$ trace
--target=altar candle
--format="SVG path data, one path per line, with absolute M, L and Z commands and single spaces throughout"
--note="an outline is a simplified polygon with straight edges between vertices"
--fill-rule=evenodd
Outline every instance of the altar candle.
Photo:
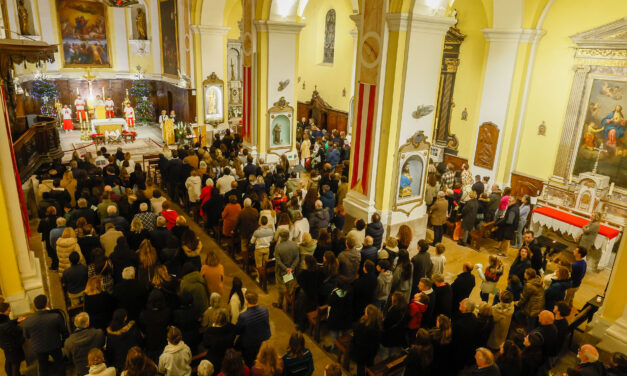
M 612 182 L 609 189 L 608 196 L 611 196 L 613 193 L 615 183 L 613 182 Z
M 76 89 L 77 95 L 80 95 L 78 86 Z
M 573 174 L 569 175 L 568 184 L 570 185 L 572 183 L 572 179 L 573 179 L 572 175 Z
M 106 88 L 102 87 L 102 96 L 103 100 L 105 96 L 105 89 Z

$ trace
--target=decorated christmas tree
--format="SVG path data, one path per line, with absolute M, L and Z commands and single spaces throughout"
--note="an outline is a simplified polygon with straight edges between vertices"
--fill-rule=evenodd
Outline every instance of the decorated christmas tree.
M 136 121 L 144 123 L 154 121 L 155 112 L 154 107 L 152 103 L 149 99 L 150 90 L 149 89 L 148 84 L 145 80 L 139 79 L 141 80 L 134 80 L 130 92 L 131 96 L 136 100 L 135 113 Z
M 54 106 L 55 99 L 59 98 L 59 91 L 56 84 L 54 82 L 44 79 L 38 79 L 33 82 L 31 92 L 31 96 L 42 101 L 42 105 L 40 109 L 42 115 L 56 117 L 56 110 Z

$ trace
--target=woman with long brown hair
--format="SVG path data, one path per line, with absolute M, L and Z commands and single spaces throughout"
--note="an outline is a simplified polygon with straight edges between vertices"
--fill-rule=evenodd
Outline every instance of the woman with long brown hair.
M 121 376 L 157 376 L 157 368 L 154 362 L 143 353 L 140 347 L 134 345 L 129 351 L 126 358 L 125 370 L 121 374 Z
M 354 334 L 352 342 L 353 358 L 357 364 L 357 376 L 364 376 L 366 367 L 371 366 L 377 353 L 383 332 L 383 316 L 380 310 L 374 304 L 369 304 L 365 309 L 364 313 L 354 330 Z
M 290 336 L 287 353 L 283 355 L 282 359 L 283 361 L 283 376 L 309 376 L 313 374 L 314 367 L 312 354 L 305 346 L 305 340 L 303 334 L 300 332 L 295 332 Z
M 251 376 L 280 376 L 283 372 L 283 364 L 282 360 L 278 355 L 276 350 L 269 340 L 265 340 L 261 345 L 254 365 L 251 369 Z
M 165 298 L 167 305 L 171 307 L 179 307 L 179 296 L 178 298 L 179 283 L 178 279 L 174 278 L 170 275 L 166 266 L 161 264 L 159 265 L 155 265 L 151 282 L 152 286 L 156 289 L 161 291 Z
M 139 281 L 147 288 L 149 287 L 154 275 L 155 267 L 158 262 L 158 257 L 155 249 L 152 245 L 149 239 L 144 239 L 141 243 L 137 251 L 138 257 L 137 280 Z
M 433 374 L 438 375 L 447 375 L 452 373 L 453 369 L 451 360 L 452 340 L 452 327 L 451 320 L 446 315 L 440 314 L 436 320 L 436 328 L 431 329 L 429 333 L 434 347 L 434 351 Z
M 208 289 L 212 292 L 216 292 L 222 296 L 224 295 L 224 266 L 220 262 L 218 255 L 211 249 L 207 252 L 206 264 L 202 265 L 200 272 L 204 278 Z
M 413 237 L 413 233 L 410 227 L 406 225 L 401 225 L 396 236 L 398 240 L 398 246 L 399 250 L 401 249 L 405 249 L 407 250 L 411 242 Z
M 84 307 L 84 311 L 88 313 L 92 324 L 96 328 L 105 330 L 111 319 L 112 311 L 112 297 L 104 289 L 102 283 L 102 277 L 99 275 L 94 275 L 88 279 L 83 297 Z

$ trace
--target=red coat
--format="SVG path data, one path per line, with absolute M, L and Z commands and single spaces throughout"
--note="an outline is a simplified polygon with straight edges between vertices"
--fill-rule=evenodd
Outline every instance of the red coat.
M 161 216 L 162 216 L 166 219 L 167 223 L 166 222 L 166 227 L 170 230 L 176 225 L 176 221 L 179 215 L 178 214 L 175 210 L 164 210 L 161 212 Z
M 206 201 L 207 201 L 212 198 L 211 197 L 211 190 L 214 186 L 206 186 L 202 188 L 200 195 L 201 204 L 200 207 L 200 214 L 204 219 L 204 213 L 202 209 L 202 208 Z
M 408 328 L 413 330 L 421 328 L 421 323 L 423 314 L 427 309 L 427 305 L 419 302 L 419 301 L 412 300 L 409 305 L 409 313 L 411 318 L 408 324 Z
M 232 236 L 234 231 L 236 227 L 238 217 L 241 210 L 242 210 L 239 204 L 228 203 L 225 207 L 222 213 L 223 224 L 222 231 L 223 235 L 228 236 Z

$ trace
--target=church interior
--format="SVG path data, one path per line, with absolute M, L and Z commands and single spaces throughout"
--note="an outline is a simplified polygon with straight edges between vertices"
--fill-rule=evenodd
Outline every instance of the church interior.
M 0 239 L 0 313 L 0 375 L 225 375 L 524 375 L 627 375 L 627 259 L 624 232 L 627 216 L 627 0 L 617 0 L 0 0 Z M 135 325 L 137 340 L 118 334 Z

